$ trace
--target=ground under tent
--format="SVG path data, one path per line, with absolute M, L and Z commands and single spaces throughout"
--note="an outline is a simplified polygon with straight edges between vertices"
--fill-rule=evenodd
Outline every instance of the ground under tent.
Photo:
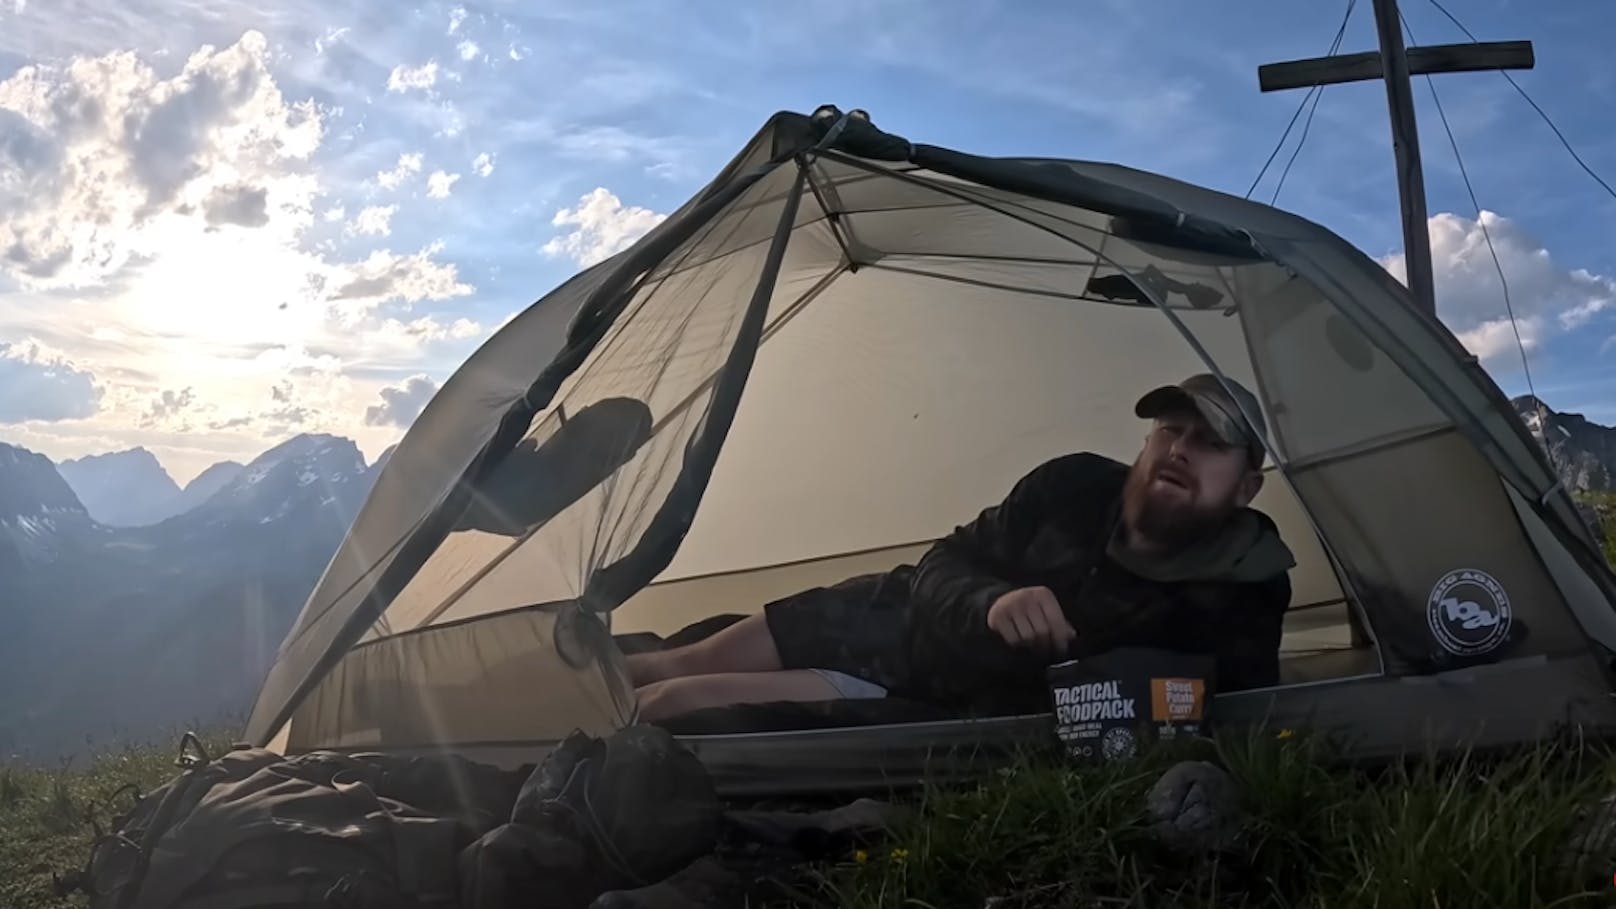
M 1145 432 L 1130 408 L 1142 390 L 1211 370 L 1255 391 L 1272 434 L 1267 483 L 1255 505 L 1276 520 L 1297 558 L 1278 687 L 1218 695 L 1218 719 L 1330 730 L 1361 754 L 1532 740 L 1567 724 L 1601 736 L 1616 727 L 1609 662 L 1616 649 L 1616 582 L 1539 447 L 1483 370 L 1378 264 L 1324 228 L 1271 207 L 1117 165 L 1062 160 L 984 158 L 890 136 L 861 115 L 824 108 L 810 116 L 781 112 L 697 195 L 629 249 L 577 275 L 506 324 L 444 385 L 403 440 L 283 645 L 250 718 L 248 738 L 279 749 L 447 750 L 494 763 L 531 763 L 574 728 L 601 735 L 635 719 L 621 651 L 813 586 L 916 559 L 928 543 L 1002 498 L 1017 478 L 1049 457 L 1085 450 L 1131 461 Z M 889 704 L 712 713 L 671 723 L 728 791 L 782 791 L 912 781 L 958 746 L 1005 745 L 1049 735 L 1048 716 L 954 719 Z

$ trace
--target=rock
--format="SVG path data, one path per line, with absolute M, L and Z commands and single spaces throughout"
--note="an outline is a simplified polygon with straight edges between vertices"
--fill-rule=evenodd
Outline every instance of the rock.
M 1178 852 L 1191 853 L 1227 852 L 1237 847 L 1243 838 L 1245 816 L 1237 784 L 1224 770 L 1207 761 L 1185 761 L 1174 765 L 1163 774 L 1147 795 L 1147 811 L 1151 820 L 1150 831 L 1165 845 Z
M 1616 793 L 1611 793 L 1593 804 L 1582 808 L 1577 812 L 1577 822 L 1567 847 L 1561 852 L 1560 871 L 1589 885 L 1607 881 L 1611 860 L 1616 857 Z

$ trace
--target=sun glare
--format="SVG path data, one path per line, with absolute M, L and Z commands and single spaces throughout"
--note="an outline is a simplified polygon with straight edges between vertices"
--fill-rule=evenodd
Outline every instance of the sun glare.
M 213 229 L 199 227 L 196 220 L 172 216 L 151 226 L 150 260 L 136 270 L 129 292 L 119 298 L 120 320 L 139 333 L 197 341 L 196 354 L 204 357 L 214 345 L 233 346 L 258 344 L 299 345 L 311 341 L 324 324 L 324 310 L 320 300 L 320 263 L 310 255 L 258 231 L 230 226 Z

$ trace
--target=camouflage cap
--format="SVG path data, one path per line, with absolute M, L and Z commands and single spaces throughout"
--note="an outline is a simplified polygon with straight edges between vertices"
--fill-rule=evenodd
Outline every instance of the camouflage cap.
M 1192 376 L 1175 385 L 1162 386 L 1147 393 L 1136 403 L 1135 414 L 1143 418 L 1154 418 L 1173 411 L 1192 408 L 1202 416 L 1215 434 L 1225 443 L 1247 448 L 1252 454 L 1254 462 L 1260 463 L 1266 453 L 1267 429 L 1260 404 L 1252 393 L 1233 379 L 1219 380 L 1215 375 L 1203 373 Z

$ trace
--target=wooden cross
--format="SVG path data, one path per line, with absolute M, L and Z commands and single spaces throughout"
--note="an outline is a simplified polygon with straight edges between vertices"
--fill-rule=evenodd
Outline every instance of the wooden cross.
M 1492 42 L 1405 48 L 1395 0 L 1373 0 L 1380 51 L 1274 63 L 1259 67 L 1259 81 L 1262 92 L 1380 79 L 1385 81 L 1401 201 L 1407 283 L 1416 305 L 1434 318 L 1435 310 L 1426 202 L 1410 80 L 1411 75 L 1487 70 L 1531 69 L 1536 61 L 1530 41 Z

